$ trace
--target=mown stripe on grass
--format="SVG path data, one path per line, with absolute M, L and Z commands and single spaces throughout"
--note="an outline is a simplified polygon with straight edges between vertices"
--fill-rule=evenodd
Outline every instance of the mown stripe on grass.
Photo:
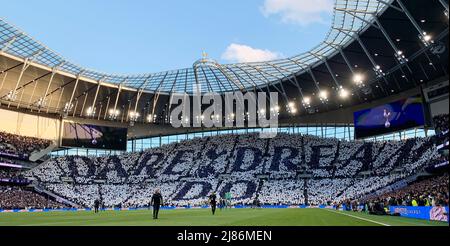
M 349 214 L 344 213 L 329 209 L 324 209 L 327 211 L 342 215 L 347 216 L 358 219 L 366 221 L 377 224 L 385 226 L 391 226 L 391 225 L 384 223 L 380 222 L 365 218 Z

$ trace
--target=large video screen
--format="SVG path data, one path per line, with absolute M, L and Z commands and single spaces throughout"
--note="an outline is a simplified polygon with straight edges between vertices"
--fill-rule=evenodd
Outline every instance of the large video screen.
M 67 147 L 73 147 L 95 149 L 122 150 L 125 151 L 127 147 L 127 128 L 120 128 L 110 127 L 95 125 L 83 124 L 72 122 L 64 122 L 63 129 L 63 133 L 61 143 L 62 146 Z
M 355 138 L 358 139 L 380 135 L 425 125 L 425 121 L 423 103 L 422 97 L 418 95 L 376 107 L 354 112 Z

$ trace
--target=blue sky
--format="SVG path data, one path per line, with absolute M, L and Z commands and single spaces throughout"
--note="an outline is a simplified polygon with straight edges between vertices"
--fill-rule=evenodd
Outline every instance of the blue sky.
M 224 63 L 266 60 L 295 55 L 308 50 L 323 40 L 331 25 L 333 0 L 178 0 L 64 0 L 16 0 L 2 1 L 0 16 L 69 60 L 79 65 L 100 71 L 121 74 L 151 72 L 190 67 L 194 61 L 200 58 L 204 49 L 212 58 Z

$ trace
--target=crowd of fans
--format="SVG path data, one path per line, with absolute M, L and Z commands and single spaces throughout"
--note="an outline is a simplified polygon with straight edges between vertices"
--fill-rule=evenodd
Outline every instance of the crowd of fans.
M 335 204 L 338 208 L 342 208 L 346 210 L 363 211 L 378 215 L 395 214 L 395 211 L 390 211 L 390 206 L 428 206 L 432 207 L 441 206 L 449 206 L 449 176 L 447 172 L 438 176 L 433 176 L 423 179 L 414 181 L 409 184 L 404 184 L 403 188 L 395 189 L 389 192 L 380 192 L 381 195 L 373 194 L 367 196 L 359 199 L 347 199 Z
M 417 181 L 401 189 L 391 192 L 382 195 L 374 198 L 369 199 L 373 202 L 382 202 L 386 206 L 449 206 L 449 176 L 447 172 L 446 174 L 439 176 L 426 179 L 421 181 Z
M 13 186 L 0 186 L 0 209 L 44 209 L 49 208 L 53 209 L 66 207 L 63 204 L 56 202 L 45 197 L 35 192 L 21 187 Z
M 295 205 L 308 203 L 314 205 L 339 203 L 344 201 L 358 199 L 414 174 L 425 167 L 442 159 L 434 144 L 433 137 L 410 139 L 402 141 L 371 142 L 349 141 L 291 134 L 279 134 L 275 139 L 260 139 L 256 133 L 243 135 L 228 135 L 200 138 L 168 145 L 138 153 L 127 153 L 122 155 L 91 158 L 74 156 L 56 157 L 24 174 L 35 179 L 48 190 L 80 205 L 91 207 L 95 199 L 101 198 L 105 206 L 136 207 L 148 205 L 153 189 L 160 188 L 167 204 L 175 206 L 196 206 L 206 204 L 209 193 L 216 192 L 222 198 L 227 191 L 232 194 L 231 204 L 252 204 L 256 198 L 263 204 L 288 204 Z
M 26 159 L 34 152 L 42 150 L 50 146 L 51 142 L 50 140 L 41 139 L 32 137 L 27 137 L 8 133 L 0 131 L 0 155 L 9 156 L 19 158 Z
M 448 132 L 449 128 L 449 114 L 442 114 L 434 117 L 433 118 L 434 125 L 435 129 L 438 133 L 441 133 Z
M 25 184 L 29 183 L 30 181 L 22 175 L 22 171 L 20 169 L 10 168 L 6 168 L 0 167 L 0 182 L 10 183 Z

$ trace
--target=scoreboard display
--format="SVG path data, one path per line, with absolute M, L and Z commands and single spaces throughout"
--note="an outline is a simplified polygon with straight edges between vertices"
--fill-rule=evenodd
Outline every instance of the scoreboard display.
M 422 97 L 418 95 L 375 107 L 355 112 L 354 113 L 355 138 L 358 139 L 390 133 L 425 125 L 425 117 Z
M 103 126 L 96 125 L 84 124 L 73 122 L 69 122 L 65 121 L 63 125 L 62 135 L 61 142 L 61 146 L 66 147 L 71 147 L 93 149 L 116 150 L 125 151 L 127 147 L 127 128 L 122 128 Z

